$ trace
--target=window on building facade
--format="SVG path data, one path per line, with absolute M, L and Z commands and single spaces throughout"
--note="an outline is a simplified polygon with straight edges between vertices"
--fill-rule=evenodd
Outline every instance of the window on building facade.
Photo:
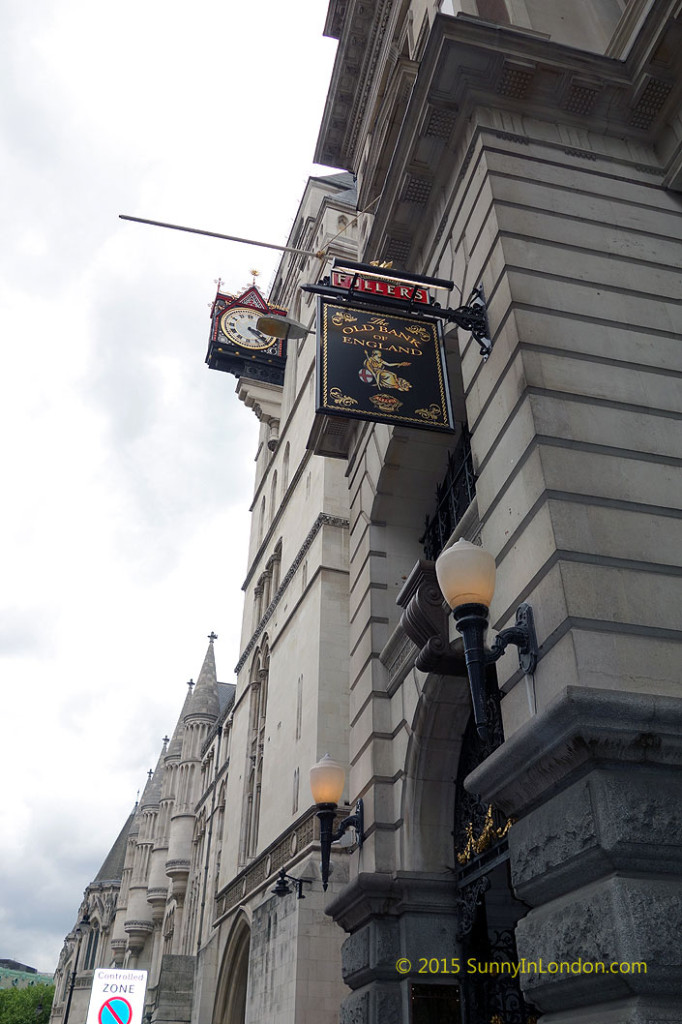
M 164 946 L 163 950 L 164 954 L 172 954 L 172 948 L 174 929 L 174 915 L 175 909 L 173 905 L 168 911 L 165 918 L 163 930 L 164 942 Z
M 271 519 L 274 520 L 277 508 L 277 487 L 278 477 L 277 470 L 274 470 L 271 485 L 271 499 L 270 503 L 271 509 Z
M 290 443 L 287 441 L 284 451 L 282 469 L 282 493 L 285 494 L 288 486 L 289 480 L 290 450 Z
M 99 925 L 97 921 L 93 921 L 91 925 L 87 948 L 83 966 L 84 970 L 93 970 L 95 966 L 99 939 Z
M 302 712 L 303 690 L 303 676 L 299 675 L 297 683 L 297 693 L 296 716 L 296 720 L 295 737 L 297 741 L 301 739 L 302 723 Z
M 254 658 L 250 685 L 249 736 L 247 753 L 246 780 L 242 820 L 241 852 L 243 861 L 254 856 L 257 849 L 260 808 L 267 700 L 269 665 L 269 653 L 267 637 L 265 637 L 261 649 Z
M 258 542 L 259 544 L 263 541 L 265 526 L 266 504 L 265 495 L 263 496 L 261 501 L 258 531 Z

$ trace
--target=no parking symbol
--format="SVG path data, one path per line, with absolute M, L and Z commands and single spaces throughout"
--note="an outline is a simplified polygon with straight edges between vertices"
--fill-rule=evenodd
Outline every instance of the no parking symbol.
M 116 996 L 106 1001 L 101 1007 L 98 1017 L 99 1024 L 131 1024 L 133 1013 L 131 1005 L 125 998 Z
M 142 1024 L 144 1008 L 147 977 L 147 971 L 100 969 L 94 972 L 93 982 L 86 1024 Z

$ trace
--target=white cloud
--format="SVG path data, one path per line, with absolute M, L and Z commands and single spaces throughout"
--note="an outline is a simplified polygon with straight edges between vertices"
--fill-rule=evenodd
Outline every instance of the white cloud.
M 0 65 L 3 247 L 0 251 L 0 481 L 0 558 L 4 588 L 0 604 L 0 667 L 3 685 L 0 762 L 5 788 L 0 803 L 0 951 L 44 970 L 54 969 L 64 934 L 71 928 L 82 892 L 102 863 L 182 706 L 187 678 L 198 674 L 210 630 L 216 630 L 219 677 L 229 682 L 239 654 L 243 576 L 258 422 L 236 397 L 234 377 L 207 371 L 204 361 L 216 278 L 235 291 L 249 283 L 252 266 L 268 281 L 279 257 L 271 251 L 121 222 L 121 212 L 284 243 L 311 161 L 335 44 L 322 38 L 324 3 L 300 0 L 295 9 L 269 0 L 250 7 L 200 0 L 190 8 L 174 0 L 123 0 L 112 8 L 79 0 L 8 2 Z

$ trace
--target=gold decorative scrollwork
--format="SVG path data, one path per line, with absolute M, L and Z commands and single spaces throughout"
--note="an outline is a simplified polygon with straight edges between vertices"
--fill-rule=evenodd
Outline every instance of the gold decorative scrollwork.
M 483 852 L 491 846 L 495 840 L 504 838 L 516 819 L 510 817 L 502 827 L 496 827 L 493 820 L 493 806 L 489 805 L 485 817 L 482 831 L 476 839 L 473 833 L 473 825 L 470 821 L 466 827 L 467 842 L 463 851 L 457 854 L 457 860 L 460 865 L 465 865 L 475 856 Z
M 409 330 L 412 334 L 419 338 L 424 342 L 428 342 L 431 338 L 431 334 L 428 329 L 422 326 L 418 325 L 410 325 Z
M 337 312 L 332 316 L 331 321 L 335 326 L 341 326 L 345 323 L 353 323 L 357 321 L 357 317 L 353 317 L 350 313 L 345 312 L 341 310 L 337 310 Z
M 336 387 L 331 389 L 330 390 L 330 397 L 335 405 L 346 407 L 359 404 L 355 398 L 343 394 L 340 388 Z
M 440 406 L 432 402 L 428 409 L 416 409 L 415 413 L 423 418 L 434 422 L 442 419 Z

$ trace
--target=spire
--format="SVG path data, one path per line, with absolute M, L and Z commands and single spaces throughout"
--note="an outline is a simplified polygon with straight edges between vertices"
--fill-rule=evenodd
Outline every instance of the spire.
M 185 718 L 192 718 L 196 716 L 209 717 L 216 719 L 220 712 L 218 693 L 214 646 L 214 642 L 217 638 L 216 633 L 212 632 L 208 637 L 209 643 L 204 660 L 193 694 L 192 702 Z
M 168 738 L 166 735 L 162 742 L 162 749 L 157 762 L 156 768 L 148 773 L 148 779 L 141 802 L 141 809 L 159 804 L 161 800 L 165 757 L 166 758 Z
M 128 837 L 135 815 L 136 807 L 130 814 L 93 881 L 98 882 L 121 880 L 123 871 Z
M 169 758 L 181 755 L 184 726 L 184 720 L 191 706 L 194 682 L 191 678 L 187 683 L 188 691 L 185 701 L 170 742 L 165 752 L 165 757 Z

